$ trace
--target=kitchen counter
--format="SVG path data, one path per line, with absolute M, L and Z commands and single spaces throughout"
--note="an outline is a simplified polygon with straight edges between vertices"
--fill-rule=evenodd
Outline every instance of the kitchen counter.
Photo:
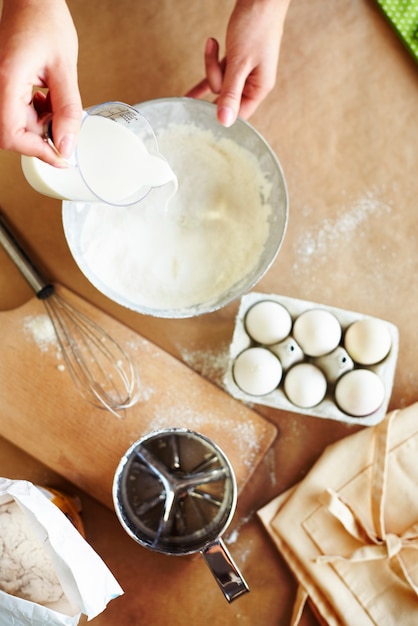
M 284 34 L 276 87 L 250 120 L 277 153 L 287 179 L 290 201 L 290 218 L 285 240 L 275 263 L 255 289 L 334 306 L 386 319 L 399 327 L 400 347 L 390 409 L 405 407 L 418 399 L 418 366 L 416 356 L 417 285 L 418 261 L 416 198 L 417 186 L 418 127 L 416 122 L 418 73 L 415 61 L 398 38 L 373 0 L 292 0 Z M 30 442 L 21 449 L 0 438 L 0 475 L 60 487 L 80 496 L 87 537 L 126 591 L 92 622 L 97 626 L 160 625 L 274 626 L 288 624 L 296 591 L 295 581 L 256 517 L 254 512 L 281 492 L 301 480 L 327 445 L 361 428 L 255 405 L 251 408 L 277 427 L 277 438 L 240 495 L 236 514 L 225 540 L 252 591 L 228 606 L 200 556 L 169 558 L 140 548 L 124 533 L 112 510 L 29 454 Z M 131 104 L 159 97 L 181 96 L 202 77 L 204 42 L 209 35 L 223 40 L 227 19 L 234 3 L 228 0 L 192 3 L 188 0 L 164 0 L 154 3 L 138 0 L 68 0 L 80 38 L 79 78 L 84 107 L 108 100 L 121 100 Z M 61 222 L 60 202 L 35 193 L 24 180 L 18 154 L 0 152 L 0 205 L 29 246 L 43 273 L 80 295 L 219 386 L 238 307 L 238 301 L 213 314 L 185 320 L 153 319 L 125 310 L 98 293 L 81 274 L 66 245 Z M 33 295 L 4 252 L 0 249 L 0 311 L 14 310 Z M 308 606 L 300 623 L 304 626 L 318 623 Z M 42 425 L 42 415 L 34 415 L 34 438 Z M 13 420 L 13 415 L 0 406 L 0 420 Z M 18 390 L 19 384 L 10 370 L 10 379 Z

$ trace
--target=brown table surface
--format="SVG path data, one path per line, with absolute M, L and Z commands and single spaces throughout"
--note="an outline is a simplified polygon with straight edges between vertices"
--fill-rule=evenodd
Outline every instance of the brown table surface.
M 417 241 L 417 66 L 372 0 L 292 0 L 283 41 L 277 86 L 251 120 L 277 153 L 287 178 L 290 200 L 290 221 L 279 257 L 255 289 L 314 301 L 380 317 L 397 324 L 400 332 L 400 350 L 390 409 L 405 406 L 418 399 L 418 372 L 416 344 L 418 250 Z M 68 488 L 81 497 L 88 540 L 102 556 L 126 592 L 93 621 L 98 626 L 208 624 L 269 626 L 288 625 L 295 593 L 295 582 L 253 512 L 302 478 L 328 444 L 356 430 L 340 423 L 257 406 L 253 407 L 279 428 L 274 449 L 268 453 L 241 497 L 228 545 L 250 586 L 251 593 L 228 606 L 200 557 L 164 557 L 138 547 L 122 530 L 113 512 L 8 442 L 0 439 L 0 475 Z M 84 106 L 114 99 L 134 103 L 158 97 L 183 95 L 203 75 L 203 47 L 207 36 L 223 37 L 233 1 L 147 0 L 68 0 L 78 29 L 80 42 L 79 77 Z M 21 173 L 19 155 L 0 152 L 0 205 L 31 245 L 35 257 L 47 275 L 80 294 L 213 381 L 219 382 L 233 328 L 238 303 L 198 319 L 168 320 L 148 318 L 119 307 L 97 292 L 81 274 L 70 254 L 63 235 L 59 201 L 40 196 L 29 187 Z M 12 309 L 33 295 L 2 251 L 0 255 L 0 310 Z M 317 624 L 313 615 L 306 609 L 301 624 Z

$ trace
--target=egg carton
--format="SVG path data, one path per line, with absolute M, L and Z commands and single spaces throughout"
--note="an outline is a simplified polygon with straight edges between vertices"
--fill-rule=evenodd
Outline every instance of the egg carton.
M 247 403 L 258 404 L 311 416 L 367 426 L 372 426 L 380 422 L 386 414 L 392 390 L 399 347 L 399 333 L 397 327 L 393 324 L 384 320 L 379 320 L 386 324 L 391 337 L 391 346 L 388 354 L 383 360 L 376 364 L 367 366 L 357 364 L 353 359 L 353 367 L 369 370 L 377 374 L 384 386 L 384 398 L 378 409 L 372 413 L 361 417 L 349 415 L 340 409 L 334 398 L 334 389 L 339 376 L 335 377 L 335 371 L 330 377 L 330 372 L 326 368 L 322 369 L 319 365 L 321 359 L 310 357 L 302 353 L 302 362 L 317 364 L 324 373 L 327 380 L 327 390 L 323 400 L 313 407 L 305 408 L 296 405 L 288 399 L 283 387 L 284 380 L 287 372 L 293 364 L 282 364 L 283 374 L 279 385 L 271 392 L 265 395 L 254 395 L 244 392 L 235 382 L 233 371 L 234 362 L 240 353 L 249 348 L 258 346 L 269 349 L 269 346 L 263 345 L 256 342 L 250 337 L 245 328 L 245 317 L 249 309 L 256 303 L 267 300 L 279 303 L 289 312 L 292 320 L 292 326 L 288 339 L 292 339 L 293 324 L 298 317 L 306 311 L 313 309 L 322 309 L 334 315 L 340 323 L 342 332 L 339 346 L 343 346 L 345 333 L 349 326 L 358 320 L 365 319 L 377 319 L 359 313 L 311 302 L 279 295 L 252 292 L 242 297 L 236 319 L 232 341 L 230 345 L 228 362 L 224 377 L 224 384 L 227 391 L 234 397 Z M 341 376 L 346 372 L 341 371 Z

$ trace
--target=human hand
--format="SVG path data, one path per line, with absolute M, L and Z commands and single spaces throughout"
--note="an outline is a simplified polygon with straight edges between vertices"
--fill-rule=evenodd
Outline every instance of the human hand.
M 77 81 L 77 65 L 78 45 L 77 34 L 65 0 L 4 0 L 0 26 L 0 148 L 16 151 L 22 154 L 37 157 L 55 166 L 65 166 L 64 158 L 70 157 L 74 149 L 82 115 L 82 107 Z M 60 155 L 43 139 L 45 117 L 51 115 L 54 143 Z M 38 91 L 34 92 L 34 88 L 46 88 L 48 92 Z
M 237 0 L 228 24 L 226 40 L 226 55 L 221 61 L 219 57 L 219 44 L 214 38 L 208 39 L 205 50 L 205 60 L 206 78 L 193 87 L 186 95 L 190 97 L 201 98 L 210 93 L 219 94 L 216 100 L 218 120 L 227 127 L 233 124 L 238 115 L 244 119 L 248 119 L 275 85 L 280 47 L 284 23 L 290 0 Z

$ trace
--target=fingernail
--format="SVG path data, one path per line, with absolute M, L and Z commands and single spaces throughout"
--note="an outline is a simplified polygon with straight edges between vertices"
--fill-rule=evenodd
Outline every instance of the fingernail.
M 230 127 L 235 121 L 236 117 L 234 111 L 229 107 L 225 106 L 221 106 L 218 110 L 218 121 L 226 127 Z
M 67 159 L 71 157 L 75 149 L 76 137 L 74 134 L 66 134 L 62 139 L 58 147 L 59 152 L 62 157 Z

